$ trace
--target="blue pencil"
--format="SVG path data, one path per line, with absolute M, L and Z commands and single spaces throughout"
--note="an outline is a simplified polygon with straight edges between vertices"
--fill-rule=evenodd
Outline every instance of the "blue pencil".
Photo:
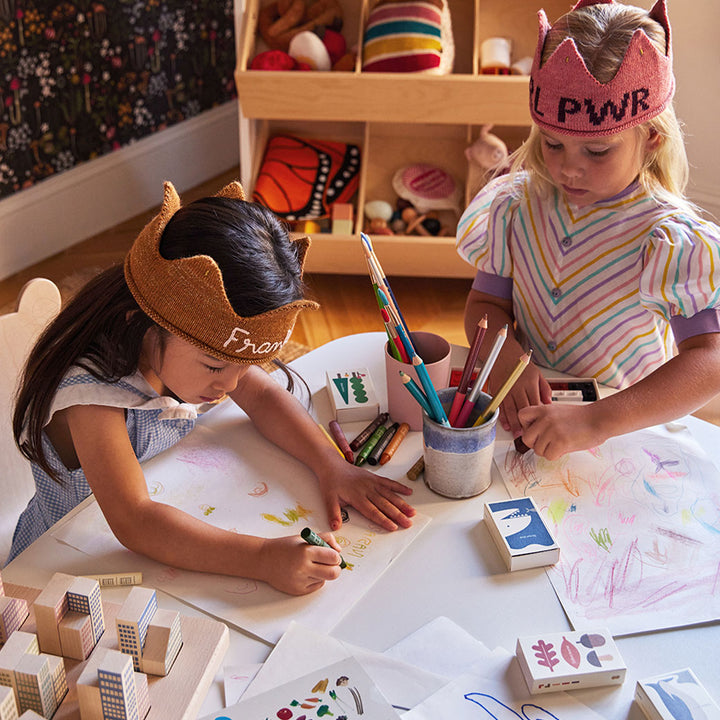
M 422 358 L 416 352 L 412 358 L 412 361 L 427 397 L 433 412 L 431 416 L 440 424 L 450 427 L 449 421 L 430 378 Z
M 430 417 L 434 417 L 434 414 L 426 397 L 411 377 L 401 370 L 399 372 L 402 381 L 407 389 L 428 415 Z

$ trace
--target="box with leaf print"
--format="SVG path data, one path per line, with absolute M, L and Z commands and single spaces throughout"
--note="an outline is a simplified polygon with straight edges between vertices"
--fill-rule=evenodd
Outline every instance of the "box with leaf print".
M 570 632 L 551 634 L 538 634 L 518 639 L 516 653 L 521 669 L 531 694 L 570 690 L 608 685 L 621 685 L 625 679 L 626 667 L 610 633 L 607 629 L 595 629 L 590 631 Z

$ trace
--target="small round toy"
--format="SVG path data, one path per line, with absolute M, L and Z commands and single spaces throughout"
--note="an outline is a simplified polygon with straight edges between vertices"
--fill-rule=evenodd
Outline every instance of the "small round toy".
M 389 203 L 383 200 L 371 200 L 365 204 L 364 213 L 369 219 L 381 218 L 387 222 L 389 222 L 393 213 L 393 208 Z
M 288 71 L 296 69 L 296 61 L 289 55 L 285 52 L 280 50 L 269 50 L 260 53 L 253 58 L 250 65 L 250 70 Z

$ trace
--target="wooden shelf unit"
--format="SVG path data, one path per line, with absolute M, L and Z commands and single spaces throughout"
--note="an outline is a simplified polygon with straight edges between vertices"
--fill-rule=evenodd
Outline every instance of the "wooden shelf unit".
M 259 8 L 264 0 L 246 0 L 235 77 L 240 107 L 240 166 L 242 183 L 252 191 L 268 138 L 277 133 L 292 133 L 305 137 L 353 142 L 361 147 L 362 160 L 359 189 L 355 202 L 354 234 L 341 236 L 324 233 L 314 235 L 306 267 L 310 272 L 367 273 L 359 239 L 365 203 L 379 198 L 394 204 L 396 197 L 390 182 L 394 171 L 408 164 L 422 162 L 440 166 L 465 185 L 468 167 L 463 151 L 478 137 L 480 126 L 490 123 L 512 150 L 527 136 L 529 121 L 527 76 L 490 76 L 480 74 L 480 45 L 487 37 L 511 37 L 514 59 L 533 54 L 537 37 L 536 10 L 543 6 L 551 19 L 570 9 L 565 1 L 553 0 L 535 6 L 525 0 L 449 0 L 455 48 L 454 73 L 441 76 L 399 73 L 362 73 L 360 52 L 353 72 L 305 72 L 248 70 L 252 58 L 267 48 L 256 31 Z M 460 215 L 446 210 L 440 218 L 453 234 L 445 237 L 404 236 L 372 236 L 373 243 L 387 275 L 450 277 L 473 277 L 473 269 L 456 255 L 454 233 Z M 349 47 L 362 48 L 363 27 L 374 0 L 341 0 L 344 13 L 343 33 Z M 467 187 L 461 212 L 470 200 Z

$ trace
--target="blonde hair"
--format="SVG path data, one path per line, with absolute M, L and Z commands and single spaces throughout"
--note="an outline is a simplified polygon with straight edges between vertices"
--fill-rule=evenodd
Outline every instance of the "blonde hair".
M 571 37 L 591 74 L 601 83 L 607 83 L 614 77 L 621 65 L 633 34 L 638 29 L 643 30 L 656 47 L 665 54 L 667 41 L 664 28 L 641 8 L 614 3 L 602 3 L 581 8 L 567 13 L 554 23 L 547 36 L 542 59 L 543 64 L 564 39 Z M 693 214 L 697 211 L 685 195 L 689 171 L 682 130 L 673 106 L 669 105 L 662 113 L 635 128 L 643 142 L 655 134 L 659 139 L 657 146 L 645 154 L 638 179 L 644 190 L 659 201 L 678 206 Z M 526 170 L 531 180 L 542 193 L 550 194 L 555 185 L 545 166 L 542 154 L 542 138 L 537 126 L 533 126 L 527 140 L 510 158 L 512 176 Z

